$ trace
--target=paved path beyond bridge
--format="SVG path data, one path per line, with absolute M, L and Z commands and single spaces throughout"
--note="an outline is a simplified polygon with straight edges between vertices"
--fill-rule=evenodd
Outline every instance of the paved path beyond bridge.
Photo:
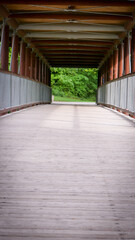
M 133 122 L 109 110 L 97 106 L 59 105 L 41 105 L 8 115 L 0 118 L 0 240 L 78 240 L 122 240 L 135 239 L 135 136 Z

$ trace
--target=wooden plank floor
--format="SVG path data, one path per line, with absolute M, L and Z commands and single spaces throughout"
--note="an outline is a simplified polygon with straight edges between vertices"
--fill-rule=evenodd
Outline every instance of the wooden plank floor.
M 85 239 L 94 240 L 131 240 L 135 239 L 135 130 L 132 122 L 106 109 L 97 106 L 57 105 L 43 105 L 31 108 L 6 116 L 0 118 L 0 240 L 41 240 L 45 239 L 50 240 L 81 240 Z

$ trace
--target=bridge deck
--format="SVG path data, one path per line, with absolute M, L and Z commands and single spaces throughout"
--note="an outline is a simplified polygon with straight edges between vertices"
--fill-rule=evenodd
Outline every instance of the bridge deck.
M 51 240 L 81 240 L 85 239 L 98 240 L 109 239 L 107 240 L 135 239 L 135 175 L 134 132 L 133 123 L 110 111 L 96 106 L 83 106 L 43 105 L 27 109 L 23 111 L 6 116 L 0 118 L 0 192 L 0 240 L 40 240 L 44 239 Z

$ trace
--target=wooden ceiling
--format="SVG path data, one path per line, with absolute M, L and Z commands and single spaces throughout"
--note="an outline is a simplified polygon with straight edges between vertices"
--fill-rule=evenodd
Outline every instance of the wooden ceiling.
M 112 50 L 127 34 L 134 26 L 135 1 L 121 0 L 123 1 L 101 0 L 96 1 L 66 0 L 3 0 L 5 1 L 0 0 L 1 5 L 0 8 L 0 14 L 2 18 L 0 18 L 1 23 L 4 16 L 7 20 L 8 24 L 12 26 L 15 30 L 39 52 L 45 57 L 51 66 L 88 67 L 99 67 L 105 58 Z

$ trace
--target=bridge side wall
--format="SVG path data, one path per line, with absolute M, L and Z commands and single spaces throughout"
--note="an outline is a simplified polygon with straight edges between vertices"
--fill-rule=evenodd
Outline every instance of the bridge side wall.
M 129 75 L 131 76 L 126 76 L 122 78 L 115 80 L 109 82 L 103 85 L 98 88 L 97 97 L 97 103 L 100 104 L 110 107 L 115 108 L 120 111 L 125 112 L 123 113 L 128 113 L 134 116 L 135 114 L 135 75 Z
M 7 110 L 11 110 L 20 107 L 25 107 L 43 103 L 51 103 L 51 98 L 52 94 L 51 87 L 48 86 L 43 83 L 25 78 L 18 75 L 8 73 L 0 72 L 0 112 L 6 111 Z

